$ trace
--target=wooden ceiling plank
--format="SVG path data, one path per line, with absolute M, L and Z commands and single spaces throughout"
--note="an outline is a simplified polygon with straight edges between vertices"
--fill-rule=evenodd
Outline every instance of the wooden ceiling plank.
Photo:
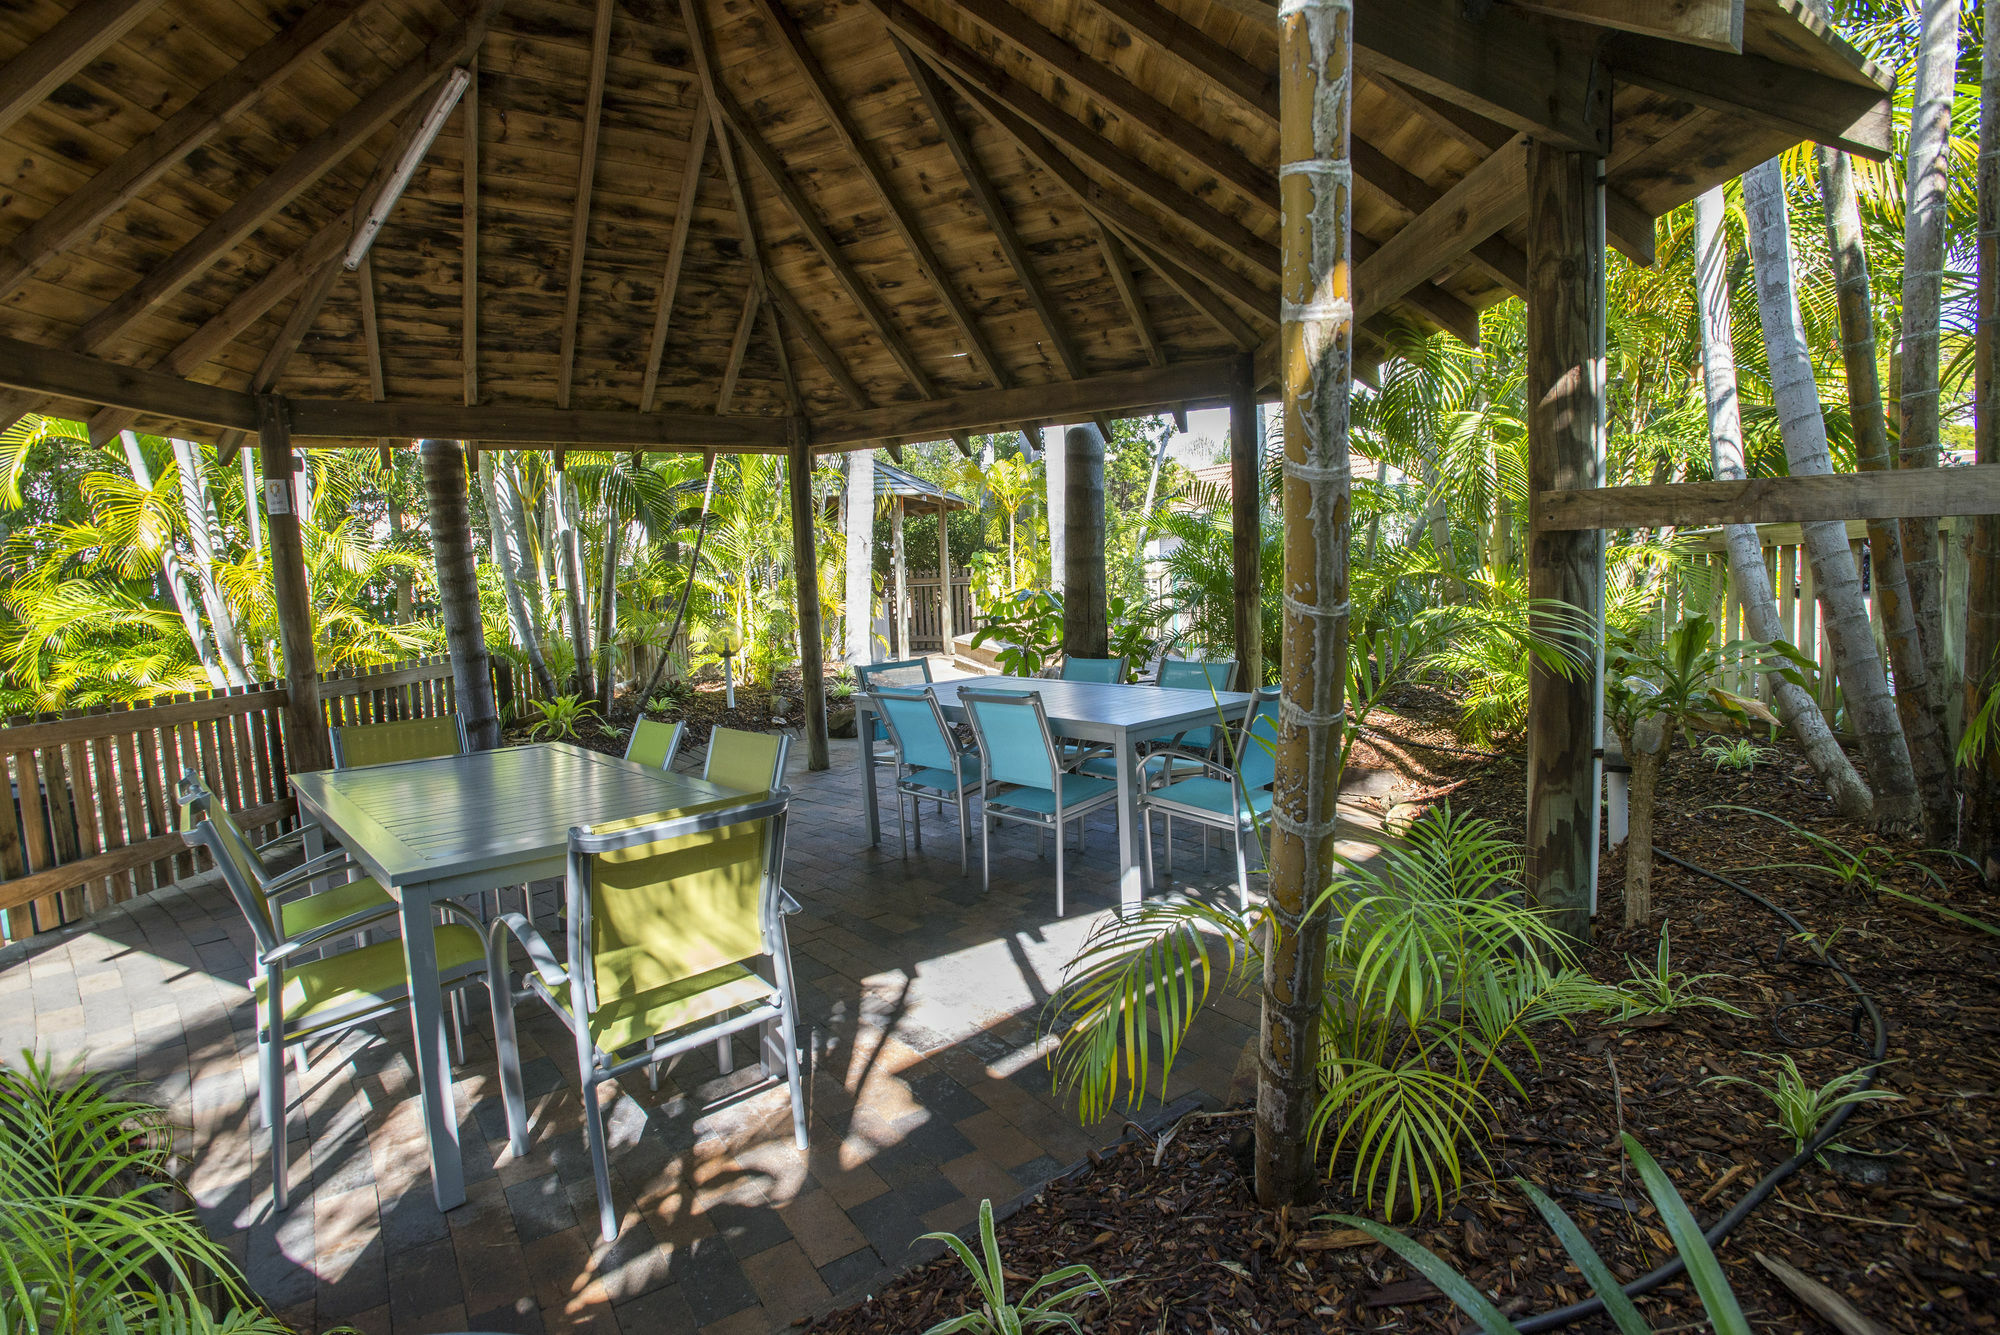
M 0 134 L 6 130 L 159 7 L 160 0 L 83 0 L 0 69 Z
M 1094 0 L 1097 5 L 1124 26 L 1130 34 L 1146 41 L 1196 76 L 1213 84 L 1274 126 L 1279 117 L 1277 88 L 1275 78 L 1154 0 Z M 1243 12 L 1246 5 L 1265 21 L 1275 24 L 1276 10 L 1269 0 L 1218 0 L 1226 6 Z
M 1200 275 L 1167 258 L 1166 254 L 1147 239 L 1119 228 L 1107 218 L 1106 224 L 1119 233 L 1129 249 L 1144 262 L 1241 350 L 1253 350 L 1258 341 L 1257 334 L 1226 299 Z
M 1616 38 L 1606 47 L 1605 60 L 1618 80 L 1684 99 L 1694 104 L 1760 121 L 1792 134 L 1876 161 L 1886 161 L 1892 147 L 1892 111 L 1888 94 L 1880 88 L 1865 86 L 1747 54 L 1706 53 L 1696 58 L 1674 42 L 1628 34 Z
M 1356 71 L 1388 76 L 1544 142 L 1599 155 L 1609 152 L 1609 87 L 1591 44 L 1566 39 L 1529 18 L 1496 6 L 1477 19 L 1469 17 L 1461 0 L 1400 0 L 1396 3 L 1358 5 L 1354 17 Z
M 461 300 L 462 400 L 467 407 L 478 403 L 480 204 L 480 159 L 479 66 L 476 60 L 470 64 L 470 78 L 462 97 Z
M 794 417 L 803 416 L 804 404 L 783 335 L 783 322 L 779 317 L 775 306 L 767 297 L 759 303 L 759 312 L 769 320 L 772 345 L 779 369 L 781 381 L 785 389 L 787 412 Z
M 308 7 L 300 18 L 212 83 L 82 186 L 13 238 L 0 251 L 0 300 L 10 295 L 41 266 L 69 249 L 275 86 L 282 85 L 305 62 L 317 55 L 356 13 L 375 0 L 328 0 Z
M 973 358 L 1002 389 L 1013 383 L 1013 376 L 992 348 L 969 306 L 953 285 L 949 271 L 924 234 L 914 214 L 894 190 L 870 142 L 853 120 L 846 96 L 834 86 L 781 0 L 761 0 L 762 7 L 804 78 L 825 120 L 884 206 L 890 220 L 922 274 L 949 312 Z
M 1166 215 L 1276 280 L 1279 266 L 1277 247 L 1243 223 L 1199 199 L 1156 170 L 1111 143 L 1019 81 L 990 63 L 901 0 L 868 0 L 905 42 L 962 88 L 975 89 L 1036 127 L 1040 132 L 1109 175 L 1136 196 L 1147 198 Z
M 1059 78 L 1085 90 L 1128 123 L 1148 134 L 1163 147 L 1183 154 L 1274 217 L 1281 211 L 1275 170 L 1258 164 L 1235 145 L 1222 142 L 1112 69 L 1091 58 L 1004 0 L 956 0 L 957 8 L 1016 47 Z
M 1363 258 L 1354 271 L 1355 319 L 1361 322 L 1399 301 L 1466 254 L 1477 243 L 1493 236 L 1525 214 L 1525 196 L 1527 139 L 1521 136 L 1487 158 L 1419 215 Z
M 564 312 L 560 329 L 558 376 L 556 397 L 558 406 L 566 409 L 570 404 L 592 198 L 595 182 L 604 93 L 610 47 L 613 0 L 596 0 L 587 90 L 585 95 L 583 135 L 579 153 L 578 183 L 572 215 Z
M 1113 231 L 1093 216 L 1090 223 L 1108 271 L 1118 292 L 1150 364 L 1157 367 L 1166 365 L 1166 359 L 1154 330 L 1142 296 L 1138 289 L 1124 245 Z
M 853 407 L 862 408 L 873 407 L 873 398 L 852 375 L 842 360 L 788 290 L 767 272 L 766 285 L 781 320 L 792 327 Z
M 400 68 L 234 203 L 136 285 L 99 311 L 68 342 L 73 351 L 97 351 L 123 332 L 154 306 L 173 296 L 280 211 L 335 164 L 355 150 L 442 75 L 478 47 L 490 18 L 504 0 L 485 0 L 476 13 L 430 43 L 421 57 Z
M 1506 0 L 1515 7 L 1532 13 L 1645 35 L 1683 44 L 1736 53 L 1742 52 L 1745 0 Z
M 699 191 L 712 123 L 706 100 L 698 97 L 693 125 L 675 204 L 676 213 L 656 305 L 641 395 L 641 410 L 649 413 L 653 410 L 661 367 Z

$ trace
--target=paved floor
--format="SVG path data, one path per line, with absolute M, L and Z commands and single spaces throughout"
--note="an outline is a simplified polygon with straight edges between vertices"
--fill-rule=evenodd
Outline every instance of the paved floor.
M 430 1198 L 406 1027 L 356 1032 L 291 1083 L 292 1206 L 274 1218 L 257 1116 L 248 931 L 215 878 L 203 875 L 74 927 L 0 949 L 0 1054 L 27 1047 L 137 1074 L 187 1127 L 188 1183 L 211 1229 L 237 1253 L 259 1294 L 302 1332 L 346 1323 L 372 1335 L 438 1331 L 760 1332 L 781 1329 L 839 1299 L 854 1300 L 909 1262 L 919 1233 L 968 1225 L 982 1197 L 1004 1204 L 1118 1135 L 1120 1120 L 1084 1128 L 1051 1090 L 1037 1020 L 1062 968 L 1115 901 L 1116 835 L 1108 813 L 1093 820 L 1083 853 L 1071 852 L 1068 918 L 1054 917 L 1052 867 L 1019 826 L 996 832 L 993 890 L 958 871 L 955 817 L 925 817 L 926 846 L 902 859 L 893 840 L 871 850 L 863 831 L 856 743 L 836 741 L 830 773 L 797 773 L 785 882 L 805 907 L 791 927 L 812 1046 L 811 1149 L 794 1148 L 785 1086 L 765 1079 L 743 1042 L 734 1075 L 721 1076 L 711 1053 L 689 1056 L 653 1089 L 629 1076 L 609 1109 L 620 1239 L 600 1244 L 569 1033 L 531 1002 L 519 1010 L 532 1145 L 520 1159 L 507 1150 L 486 1024 L 472 1023 L 455 1085 L 469 1201 L 441 1216 Z M 1224 999 L 1201 1025 L 1165 1094 L 1219 1101 L 1257 1019 L 1251 1000 Z M 1225 881 L 1230 858 L 1220 849 L 1204 878 L 1198 841 L 1184 829 L 1177 841 L 1178 890 Z

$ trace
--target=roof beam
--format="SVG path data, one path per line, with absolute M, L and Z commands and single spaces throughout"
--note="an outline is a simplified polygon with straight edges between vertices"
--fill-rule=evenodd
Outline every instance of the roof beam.
M 157 8 L 160 0 L 83 0 L 0 69 L 0 129 L 2 133 Z
M 716 412 L 727 413 L 733 399 L 741 368 L 747 354 L 758 316 L 764 305 L 761 276 L 755 274 L 746 292 L 736 331 L 720 385 Z
M 1431 277 L 1525 214 L 1526 157 L 1528 142 L 1525 137 L 1516 139 L 1486 159 L 1440 197 L 1431 206 L 1362 259 L 1354 272 L 1355 320 L 1364 321 L 1430 281 Z
M 1601 155 L 1609 152 L 1610 86 L 1591 44 L 1576 41 L 1505 8 L 1493 7 L 1478 19 L 1468 18 L 1462 0 L 1399 0 L 1394 4 L 1358 4 L 1354 13 L 1356 70 L 1396 78 L 1450 103 L 1551 144 Z
M 925 278 L 945 306 L 964 339 L 968 350 L 998 387 L 1006 388 L 1014 379 L 993 350 L 971 310 L 951 282 L 950 274 L 922 231 L 915 216 L 894 191 L 872 147 L 855 124 L 849 110 L 850 99 L 834 87 L 781 0 L 762 0 L 762 7 L 798 67 L 829 126 L 884 205 L 890 221 Z
M 1240 357 L 1212 358 L 1006 390 L 978 391 L 943 400 L 889 404 L 873 409 L 824 414 L 810 426 L 814 446 L 870 445 L 886 439 L 905 441 L 935 439 L 950 429 L 977 430 L 1029 420 L 1041 423 L 1071 422 L 1100 413 L 1127 414 L 1184 401 L 1221 401 L 1239 378 Z
M 789 430 L 785 419 L 777 417 L 559 409 L 497 405 L 468 408 L 450 404 L 292 398 L 289 402 L 294 438 L 319 438 L 372 448 L 379 438 L 406 439 L 442 437 L 504 443 L 579 448 L 776 451 L 785 447 Z
M 1921 469 L 1537 492 L 1533 506 L 1533 525 L 1539 531 L 1573 531 L 1593 529 L 1679 527 L 2000 514 L 2000 463 L 1944 469 Z
M 70 248 L 273 87 L 282 83 L 338 35 L 346 21 L 374 0 L 326 0 L 308 7 L 297 22 L 254 51 L 137 142 L 122 155 L 0 249 L 0 299 L 10 295 L 42 265 Z
M 1004 0 L 957 0 L 958 9 L 1027 54 L 1030 58 L 1071 84 L 1088 92 L 1124 120 L 1207 169 L 1241 195 L 1275 217 L 1281 210 L 1275 169 L 1254 163 L 1240 148 L 1217 139 L 1110 68 L 1095 61 Z
M 676 214 L 657 300 L 641 396 L 641 411 L 652 412 L 656 398 L 658 379 L 700 186 L 712 123 L 706 99 L 698 95 L 693 124 L 676 199 Z
M 1157 367 L 1166 365 L 1166 360 L 1153 329 L 1142 295 L 1139 291 L 1123 244 L 1113 231 L 1093 216 L 1090 221 L 1108 272 L 1118 292 L 1150 364 Z
M 1745 0 L 1507 0 L 1516 8 L 1557 18 L 1650 36 L 1677 43 L 1737 53 L 1742 51 Z
M 1271 124 L 1278 123 L 1278 92 L 1275 78 L 1154 0 L 1095 0 L 1098 6 L 1120 22 L 1133 35 L 1141 38 L 1197 76 L 1217 87 Z M 1241 12 L 1249 5 L 1256 16 L 1275 24 L 1276 10 L 1269 0 L 1218 1 Z
M 148 274 L 146 278 L 98 312 L 71 338 L 69 346 L 81 352 L 101 349 L 157 304 L 172 297 L 286 206 L 330 168 L 361 145 L 452 66 L 478 48 L 491 17 L 504 0 L 484 0 L 475 14 L 432 41 L 421 56 L 364 95 L 348 110 Z
M 126 366 L 67 350 L 53 349 L 14 339 L 0 337 L 0 384 L 36 399 L 50 396 L 79 403 L 117 407 L 138 413 L 241 430 L 255 430 L 257 418 L 253 395 L 194 383 L 178 377 Z
M 573 210 L 563 320 L 560 330 L 557 406 L 568 408 L 571 394 L 586 252 L 610 43 L 613 0 L 596 0 L 596 4 L 575 206 Z
M 1445 194 L 1365 141 L 1355 137 L 1350 144 L 1350 156 L 1356 180 L 1388 203 L 1413 217 L 1424 214 Z M 1513 296 L 1526 296 L 1526 259 L 1524 251 L 1497 233 L 1473 246 L 1467 258 Z
M 1129 248 L 1185 300 L 1204 316 L 1239 349 L 1248 350 L 1257 344 L 1257 331 L 1238 314 L 1236 307 L 1203 276 L 1170 259 L 1147 238 L 1119 228 L 1107 221 L 1106 226 L 1120 235 Z M 1276 313 L 1273 309 L 1271 322 L 1276 323 Z M 1273 297 L 1268 304 L 1275 307 L 1277 301 Z
M 1891 149 L 1891 104 L 1887 91 L 1746 54 L 1706 53 L 1697 58 L 1676 43 L 1629 34 L 1617 37 L 1606 48 L 1605 61 L 1619 81 L 1634 84 L 1716 110 L 1757 120 L 1786 132 L 1876 161 L 1886 161 Z
M 1278 249 L 1249 227 L 1187 192 L 1174 182 L 1103 138 L 1024 84 L 990 64 L 943 29 L 900 0 L 869 0 L 899 35 L 925 59 L 966 89 L 977 89 L 987 100 L 1003 106 L 1064 148 L 1098 168 L 1134 194 L 1149 199 L 1168 217 L 1276 280 L 1279 272 Z

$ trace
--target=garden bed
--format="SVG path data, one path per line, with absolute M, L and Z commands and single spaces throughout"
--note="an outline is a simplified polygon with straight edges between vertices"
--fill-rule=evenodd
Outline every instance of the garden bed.
M 1882 841 L 1835 815 L 1795 750 L 1780 744 L 1751 772 L 1716 771 L 1697 754 L 1676 750 L 1662 785 L 1656 837 L 1661 849 L 1741 881 L 1786 909 L 1840 957 L 1886 1016 L 1889 1060 L 1876 1082 L 1902 1099 L 1858 1106 L 1838 1140 L 1858 1152 L 1794 1174 L 1719 1249 L 1744 1310 L 1759 1329 L 1823 1328 L 1754 1258 L 1761 1251 L 1820 1281 L 1888 1330 L 1990 1328 L 2000 1320 L 2000 1286 L 1990 1244 L 2000 1192 L 1994 1099 L 2000 1098 L 2000 938 L 1806 871 L 1740 871 L 1763 862 L 1817 862 L 1817 855 L 1781 825 L 1718 805 L 1752 805 L 1859 850 Z M 1710 1076 L 1768 1079 L 1777 1054 L 1791 1055 L 1812 1087 L 1865 1063 L 1874 1036 L 1846 987 L 1771 915 L 1731 890 L 1667 864 L 1655 869 L 1653 925 L 1621 932 L 1622 855 L 1603 865 L 1597 939 L 1582 962 L 1602 982 L 1625 980 L 1628 954 L 1651 962 L 1665 922 L 1675 971 L 1712 975 L 1699 990 L 1749 1012 L 1745 1018 L 1704 1007 L 1618 1026 L 1591 1019 L 1534 1033 L 1543 1064 L 1517 1060 L 1527 1098 L 1502 1097 L 1489 1160 L 1439 1217 L 1405 1227 L 1522 1318 L 1589 1296 L 1589 1289 L 1510 1179 L 1516 1173 L 1543 1187 L 1568 1210 L 1623 1281 L 1672 1257 L 1663 1226 L 1617 1146 L 1628 1130 L 1659 1159 L 1705 1227 L 1792 1153 L 1762 1092 Z M 1385 1247 L 1309 1217 L 1284 1221 L 1254 1205 L 1243 1164 L 1249 1116 L 1188 1122 L 1155 1167 L 1149 1146 L 1125 1147 L 1076 1179 L 1050 1186 L 1000 1228 L 1007 1270 L 1027 1280 L 1078 1260 L 1121 1282 L 1084 1322 L 1094 1332 L 1322 1329 L 1459 1331 L 1466 1319 Z M 1475 757 L 1413 744 L 1455 745 L 1434 698 L 1412 695 L 1372 750 L 1404 773 L 1410 797 L 1446 791 L 1453 807 L 1520 829 L 1524 786 L 1519 752 Z M 975 1303 L 964 1270 L 948 1256 L 905 1276 L 869 1302 L 825 1318 L 816 1329 L 850 1335 L 916 1332 Z M 1933 855 L 1947 893 L 1904 867 L 1887 882 L 1988 921 L 2000 921 L 2000 904 L 1972 872 Z M 1705 1328 L 1699 1302 L 1683 1279 L 1640 1301 L 1656 1329 Z M 1313 1212 L 1377 1216 L 1349 1194 L 1343 1161 Z M 1573 1329 L 1610 1330 L 1601 1316 Z

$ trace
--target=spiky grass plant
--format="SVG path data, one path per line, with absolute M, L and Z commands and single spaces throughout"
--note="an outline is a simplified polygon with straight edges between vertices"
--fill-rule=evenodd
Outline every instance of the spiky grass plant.
M 1074 1314 L 1063 1309 L 1092 1294 L 1109 1298 L 1109 1285 L 1088 1265 L 1079 1263 L 1061 1267 L 1031 1284 L 1018 1300 L 1009 1301 L 1006 1290 L 1006 1277 L 998 1247 L 991 1199 L 983 1199 L 978 1213 L 983 1262 L 964 1240 L 949 1232 L 924 1233 L 923 1238 L 943 1241 L 971 1272 L 982 1301 L 980 1309 L 932 1325 L 923 1335 L 954 1335 L 958 1332 L 970 1332 L 974 1335 L 1022 1335 L 1039 1330 L 1064 1329 L 1083 1335 L 1085 1328 Z M 1039 1298 L 1046 1290 L 1060 1289 Z

